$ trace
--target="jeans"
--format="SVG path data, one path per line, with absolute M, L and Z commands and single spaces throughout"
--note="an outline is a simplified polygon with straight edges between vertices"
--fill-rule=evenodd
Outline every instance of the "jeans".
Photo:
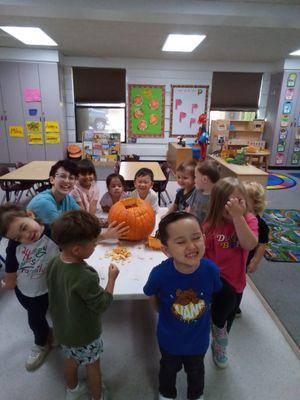
M 204 358 L 205 354 L 197 355 L 172 355 L 160 348 L 161 354 L 159 377 L 159 391 L 164 397 L 171 398 L 176 398 L 177 394 L 176 385 L 176 378 L 177 374 L 181 369 L 183 364 L 187 377 L 187 398 L 190 400 L 198 399 L 203 393 L 204 385 Z
M 35 345 L 43 346 L 47 344 L 49 331 L 49 327 L 48 323 L 46 319 L 46 315 L 48 308 L 48 293 L 37 297 L 30 297 L 26 296 L 20 292 L 20 291 L 16 286 L 15 291 L 16 295 L 21 305 L 27 310 L 28 316 L 28 320 L 29 326 L 33 332 L 35 340 Z

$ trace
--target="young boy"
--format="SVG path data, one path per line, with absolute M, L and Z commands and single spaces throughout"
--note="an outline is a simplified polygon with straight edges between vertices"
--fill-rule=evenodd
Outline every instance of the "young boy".
M 213 160 L 205 160 L 197 165 L 195 172 L 195 184 L 196 188 L 191 195 L 187 200 L 188 207 L 186 211 L 190 212 L 199 218 L 200 221 L 202 224 L 208 213 L 210 202 L 210 197 L 211 191 L 214 185 L 220 178 L 220 174 L 218 164 Z
M 46 318 L 46 314 L 48 307 L 48 291 L 46 279 L 46 270 L 49 260 L 60 251 L 57 246 L 50 238 L 50 232 L 49 227 L 43 225 L 36 221 L 33 214 L 21 205 L 7 203 L 7 204 L 0 206 L 0 235 L 9 239 L 7 250 L 5 274 L 4 279 L 1 283 L 3 288 L 10 289 L 14 289 L 18 300 L 22 306 L 26 309 L 28 316 L 28 324 L 34 335 L 34 345 L 24 367 L 29 371 L 33 371 L 42 365 L 50 349 L 52 334 Z
M 187 201 L 192 195 L 195 190 L 195 172 L 196 162 L 192 160 L 193 161 L 187 161 L 183 162 L 178 166 L 176 170 L 176 174 L 177 182 L 181 189 L 177 192 L 174 203 L 172 205 L 168 210 L 168 214 L 177 211 L 185 211 L 188 205 Z
M 49 308 L 53 321 L 54 335 L 62 346 L 65 357 L 64 364 L 64 374 L 67 387 L 66 400 L 74 400 L 87 392 L 83 384 L 78 383 L 78 366 L 81 364 L 86 366 L 88 381 L 93 400 L 105 399 L 101 389 L 101 373 L 99 357 L 102 351 L 101 328 L 101 316 L 111 303 L 115 282 L 119 272 L 115 265 L 111 264 L 108 273 L 108 282 L 105 289 L 99 286 L 99 277 L 97 272 L 84 261 L 92 254 L 97 244 L 97 239 L 100 232 L 100 227 L 98 219 L 84 210 L 74 210 L 64 214 L 52 224 L 52 236 L 63 251 L 49 263 L 47 274 L 47 280 L 49 291 Z
M 161 355 L 159 378 L 159 400 L 175 399 L 177 394 L 176 387 L 176 376 L 183 366 L 187 374 L 187 398 L 191 400 L 203 400 L 204 376 L 204 357 L 209 345 L 210 323 L 210 305 L 212 294 L 220 289 L 222 285 L 220 280 L 218 267 L 212 262 L 202 258 L 205 250 L 204 240 L 198 219 L 194 215 L 184 212 L 178 212 L 166 215 L 159 223 L 159 233 L 164 252 L 169 258 L 153 269 L 144 288 L 144 293 L 150 297 L 150 301 L 159 315 L 157 334 Z
M 134 179 L 134 184 L 135 190 L 131 192 L 130 196 L 134 198 L 140 198 L 150 203 L 157 214 L 158 210 L 158 197 L 156 193 L 152 189 L 154 182 L 154 175 L 152 170 L 148 168 L 140 168 L 136 173 Z

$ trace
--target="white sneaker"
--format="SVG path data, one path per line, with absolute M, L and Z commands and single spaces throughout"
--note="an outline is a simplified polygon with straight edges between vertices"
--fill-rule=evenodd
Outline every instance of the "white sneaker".
M 81 396 L 82 396 L 88 393 L 88 389 L 86 385 L 80 382 L 79 382 L 76 388 L 72 389 L 67 388 L 66 391 L 66 400 L 77 400 L 81 398 Z
M 173 400 L 173 398 L 167 398 L 163 396 L 163 395 L 159 393 L 159 399 L 157 400 Z
M 198 399 L 195 400 L 204 400 L 204 398 L 202 394 Z
M 27 371 L 33 371 L 40 367 L 43 363 L 50 350 L 50 348 L 48 344 L 44 346 L 42 346 L 34 345 L 31 350 L 31 352 L 27 359 L 25 366 L 25 367 Z

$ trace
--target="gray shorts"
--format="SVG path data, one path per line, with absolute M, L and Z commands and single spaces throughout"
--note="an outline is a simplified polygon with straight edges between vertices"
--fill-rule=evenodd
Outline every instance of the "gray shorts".
M 103 351 L 103 343 L 101 338 L 97 338 L 97 339 L 85 346 L 81 347 L 70 347 L 62 345 L 62 349 L 64 354 L 66 358 L 70 358 L 74 359 L 77 364 L 82 364 L 84 365 L 93 363 L 99 359 L 100 355 Z

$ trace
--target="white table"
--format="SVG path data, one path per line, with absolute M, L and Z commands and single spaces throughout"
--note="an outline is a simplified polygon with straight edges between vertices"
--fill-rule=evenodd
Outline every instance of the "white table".
M 88 264 L 95 268 L 99 275 L 101 287 L 105 287 L 107 283 L 108 269 L 110 263 L 112 262 L 116 264 L 120 271 L 118 278 L 117 277 L 114 293 L 114 298 L 120 300 L 137 299 L 146 298 L 143 292 L 143 288 L 153 267 L 157 265 L 167 258 L 162 251 L 154 250 L 147 248 L 143 242 L 137 242 L 121 241 L 118 243 L 110 243 L 104 242 L 98 245 L 92 255 L 86 260 Z M 129 260 L 116 262 L 111 260 L 110 258 L 105 258 L 105 253 L 111 250 L 118 245 L 127 247 L 131 254 Z M 167 208 L 160 208 L 156 218 L 156 226 L 153 232 L 155 232 L 162 215 L 163 215 L 167 212 Z

